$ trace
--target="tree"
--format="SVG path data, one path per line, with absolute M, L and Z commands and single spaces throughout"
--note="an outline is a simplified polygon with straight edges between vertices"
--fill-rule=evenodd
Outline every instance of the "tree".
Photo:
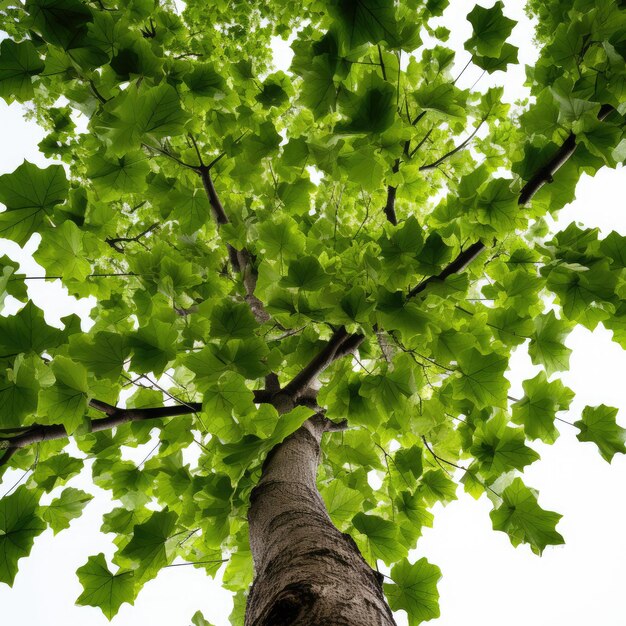
M 22 245 L 37 232 L 42 239 L 35 256 L 46 276 L 24 276 L 11 258 L 2 257 L 2 303 L 9 295 L 23 304 L 14 315 L 0 318 L 0 467 L 33 471 L 0 502 L 0 581 L 12 585 L 19 563 L 43 529 L 65 530 L 92 497 L 70 486 L 47 506 L 40 497 L 73 478 L 91 458 L 93 480 L 121 502 L 103 520 L 102 531 L 116 533 L 114 562 L 93 554 L 77 572 L 84 589 L 77 602 L 100 607 L 109 619 L 176 557 L 214 574 L 226 562 L 224 584 L 236 593 L 233 624 L 395 624 L 392 611 L 405 610 L 412 625 L 438 616 L 437 567 L 423 558 L 412 562 L 407 555 L 432 519 L 431 506 L 455 498 L 457 474 L 468 493 L 493 500 L 492 526 L 537 553 L 562 542 L 556 513 L 540 508 L 537 493 L 515 474 L 539 458 L 528 442 L 556 440 L 555 420 L 574 397 L 555 374 L 568 368 L 569 350 L 563 342 L 576 323 L 591 329 L 602 323 L 625 348 L 625 237 L 572 226 L 550 233 L 548 218 L 573 198 L 578 177 L 625 160 L 626 15 L 622 1 L 528 2 L 528 11 L 537 21 L 538 63 L 527 71 L 532 98 L 511 111 L 499 89 L 461 89 L 446 28 L 435 26 L 446 0 L 333 0 L 309 2 L 187 3 L 182 13 L 173 4 L 139 0 L 117 5 L 107 0 L 29 0 L 24 4 L 0 3 L 7 38 L 0 45 L 0 95 L 7 101 L 29 102 L 33 116 L 48 132 L 39 149 L 61 163 L 42 168 L 27 162 L 0 178 L 0 235 Z M 491 75 L 517 62 L 517 50 L 508 40 L 515 23 L 498 3 L 471 8 L 470 62 Z M 74 296 L 96 298 L 89 331 L 72 315 L 55 329 L 27 296 L 30 280 L 59 278 Z M 617 424 L 615 408 L 587 407 L 575 423 L 580 441 L 594 443 L 607 461 L 625 451 L 626 431 Z M 525 383 L 523 398 L 509 398 L 505 373 L 512 350 L 522 347 L 543 370 Z M 289 72 L 271 71 L 271 38 L 292 36 L 295 54 Z M 156 445 L 140 465 L 121 459 L 121 446 L 145 446 L 156 436 Z M 372 470 L 384 476 L 379 489 L 367 482 Z M 66 450 L 70 438 L 82 454 Z

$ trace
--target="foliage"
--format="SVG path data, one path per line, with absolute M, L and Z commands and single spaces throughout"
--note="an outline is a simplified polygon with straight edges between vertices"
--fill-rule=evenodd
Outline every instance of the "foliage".
M 8 102 L 28 102 L 47 135 L 38 147 L 58 164 L 42 168 L 27 162 L 0 177 L 0 235 L 23 245 L 37 232 L 42 239 L 35 256 L 49 278 L 59 277 L 72 295 L 97 299 L 87 332 L 74 315 L 52 328 L 27 295 L 28 277 L 6 256 L 1 257 L 0 304 L 11 297 L 21 302 L 16 314 L 0 318 L 0 420 L 3 468 L 34 469 L 25 483 L 0 501 L 0 580 L 12 585 L 19 561 L 46 526 L 59 533 L 79 515 L 91 496 L 70 486 L 47 505 L 39 499 L 78 474 L 88 456 L 94 483 L 110 492 L 120 505 L 105 516 L 102 531 L 116 534 L 112 565 L 99 553 L 77 571 L 84 590 L 77 602 L 100 607 L 109 619 L 163 568 L 181 559 L 214 575 L 225 560 L 224 585 L 238 594 L 232 623 L 240 623 L 242 599 L 253 575 L 245 520 L 249 497 L 266 453 L 321 407 L 331 419 L 347 419 L 350 429 L 325 441 L 319 484 L 334 523 L 353 536 L 367 559 L 391 566 L 391 581 L 384 586 L 392 610 L 407 610 L 411 625 L 438 616 L 437 566 L 408 559 L 435 503 L 455 499 L 457 468 L 469 493 L 493 498 L 492 526 L 538 553 L 564 540 L 554 527 L 560 515 L 543 509 L 517 473 L 538 459 L 531 440 L 555 441 L 557 412 L 567 410 L 573 396 L 556 375 L 569 367 L 568 333 L 578 324 L 593 330 L 600 323 L 626 348 L 626 245 L 625 236 L 572 226 L 551 234 L 545 221 L 573 198 L 578 177 L 625 160 L 626 15 L 622 4 L 611 0 L 529 1 L 528 12 L 537 18 L 538 62 L 527 70 L 531 101 L 512 110 L 502 99 L 502 88 L 463 89 L 453 71 L 456 53 L 445 45 L 449 32 L 435 23 L 447 0 L 340 0 L 217 2 L 188 1 L 182 12 L 166 1 L 8 0 L 0 3 L 5 39 L 0 46 L 0 95 Z M 473 35 L 464 43 L 473 63 L 491 74 L 518 62 L 505 3 L 468 10 Z M 593 442 L 607 461 L 626 450 L 614 408 L 588 406 L 575 424 L 581 441 Z M 510 401 L 505 374 L 513 349 L 527 350 L 542 372 L 524 383 L 524 398 Z M 271 61 L 272 37 L 290 37 L 294 55 L 289 71 L 274 71 Z M 139 465 L 121 458 L 121 445 L 155 450 Z M 64 451 L 68 433 L 76 441 L 81 458 Z M 383 478 L 376 490 L 366 480 L 372 470 Z

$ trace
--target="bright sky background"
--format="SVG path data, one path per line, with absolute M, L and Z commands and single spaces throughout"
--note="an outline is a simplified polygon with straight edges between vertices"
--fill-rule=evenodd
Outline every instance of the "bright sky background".
M 624 626 L 624 588 L 626 581 L 626 456 L 616 456 L 611 466 L 602 459 L 593 444 L 580 444 L 575 437 L 576 429 L 559 422 L 562 435 L 554 446 L 532 443 L 543 458 L 525 471 L 524 482 L 540 490 L 540 506 L 564 514 L 557 529 L 565 536 L 566 546 L 548 548 L 540 559 L 525 546 L 514 550 L 505 534 L 492 531 L 489 516 L 492 504 L 484 497 L 478 503 L 458 489 L 459 500 L 445 507 L 435 507 L 435 528 L 426 530 L 413 557 L 425 556 L 443 569 L 443 579 L 439 584 L 442 618 L 430 623 L 434 626 L 501 626 L 551 626 L 555 624 Z M 112 536 L 99 534 L 102 514 L 113 508 L 107 494 L 92 485 L 88 469 L 67 484 L 85 489 L 96 496 L 79 519 L 54 539 L 50 530 L 37 538 L 30 558 L 20 560 L 20 570 L 13 589 L 0 584 L 0 609 L 5 622 L 23 626 L 103 626 L 109 623 L 98 609 L 72 605 L 82 590 L 74 572 L 91 555 L 103 551 L 108 556 L 113 555 Z M 232 605 L 228 594 L 200 571 L 188 566 L 167 568 L 143 588 L 133 608 L 124 604 L 112 624 L 116 626 L 188 626 L 195 611 L 201 608 L 206 618 L 217 626 L 226 626 Z M 607 404 L 621 409 L 617 421 L 626 426 L 626 353 L 609 339 L 612 334 L 600 327 L 593 333 L 578 327 L 566 341 L 573 351 L 570 370 L 561 377 L 577 394 L 569 412 L 560 415 L 570 422 L 576 421 L 585 405 Z M 560 212 L 556 230 L 575 220 L 587 227 L 600 227 L 604 236 L 614 229 L 626 235 L 625 170 L 602 170 L 594 179 L 584 176 L 577 189 L 577 200 Z M 36 149 L 44 134 L 33 124 L 23 121 L 21 108 L 0 103 L 0 126 L 4 142 L 0 154 L 0 173 L 13 171 L 25 158 L 42 166 L 46 162 Z M 49 324 L 71 311 L 88 312 L 90 304 L 69 298 L 56 281 L 36 281 L 30 288 L 31 297 L 45 310 Z M 513 34 L 522 62 L 532 63 L 536 54 L 531 44 L 532 31 L 519 2 L 508 2 L 504 13 L 520 21 Z M 460 51 L 470 32 L 464 17 L 472 4 L 455 0 L 443 18 L 454 34 L 448 46 Z M 511 396 L 522 397 L 521 382 L 537 373 L 522 345 L 511 361 Z M 22 262 L 22 270 L 31 276 L 44 273 L 29 257 L 38 242 L 33 237 L 22 252 L 16 245 L 0 239 L 0 252 Z M 506 101 L 524 97 L 522 68 L 506 73 Z M 288 66 L 290 50 L 284 43 L 276 42 L 277 65 Z M 22 474 L 8 471 L 0 488 L 2 496 Z M 478 84 L 480 88 L 503 81 L 503 75 L 497 72 L 494 77 L 483 76 Z M 469 86 L 481 76 L 476 68 L 463 76 L 460 86 Z M 468 58 L 460 54 L 456 64 L 462 68 Z M 407 623 L 401 614 L 399 626 Z

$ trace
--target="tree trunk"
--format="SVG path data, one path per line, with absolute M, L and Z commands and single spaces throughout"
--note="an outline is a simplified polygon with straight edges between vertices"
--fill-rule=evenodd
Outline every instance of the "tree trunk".
M 252 493 L 249 514 L 250 542 L 255 569 L 255 579 L 248 598 L 245 626 L 396 626 L 382 591 L 382 577 L 365 562 L 352 538 L 340 532 L 332 523 L 316 486 L 316 476 L 320 453 L 320 444 L 323 433 L 333 429 L 333 424 L 321 416 L 314 416 L 270 453 L 264 465 L 262 477 Z

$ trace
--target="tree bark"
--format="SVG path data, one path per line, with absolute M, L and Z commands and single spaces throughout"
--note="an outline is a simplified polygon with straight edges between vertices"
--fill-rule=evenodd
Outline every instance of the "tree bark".
M 318 414 L 307 421 L 301 428 L 272 450 L 265 463 L 261 479 L 252 492 L 249 513 L 250 542 L 255 569 L 255 579 L 250 591 L 246 611 L 245 626 L 396 626 L 382 591 L 382 576 L 366 563 L 352 538 L 340 532 L 332 523 L 316 485 L 316 476 L 320 453 L 320 443 L 324 432 L 337 429 L 336 425 Z

